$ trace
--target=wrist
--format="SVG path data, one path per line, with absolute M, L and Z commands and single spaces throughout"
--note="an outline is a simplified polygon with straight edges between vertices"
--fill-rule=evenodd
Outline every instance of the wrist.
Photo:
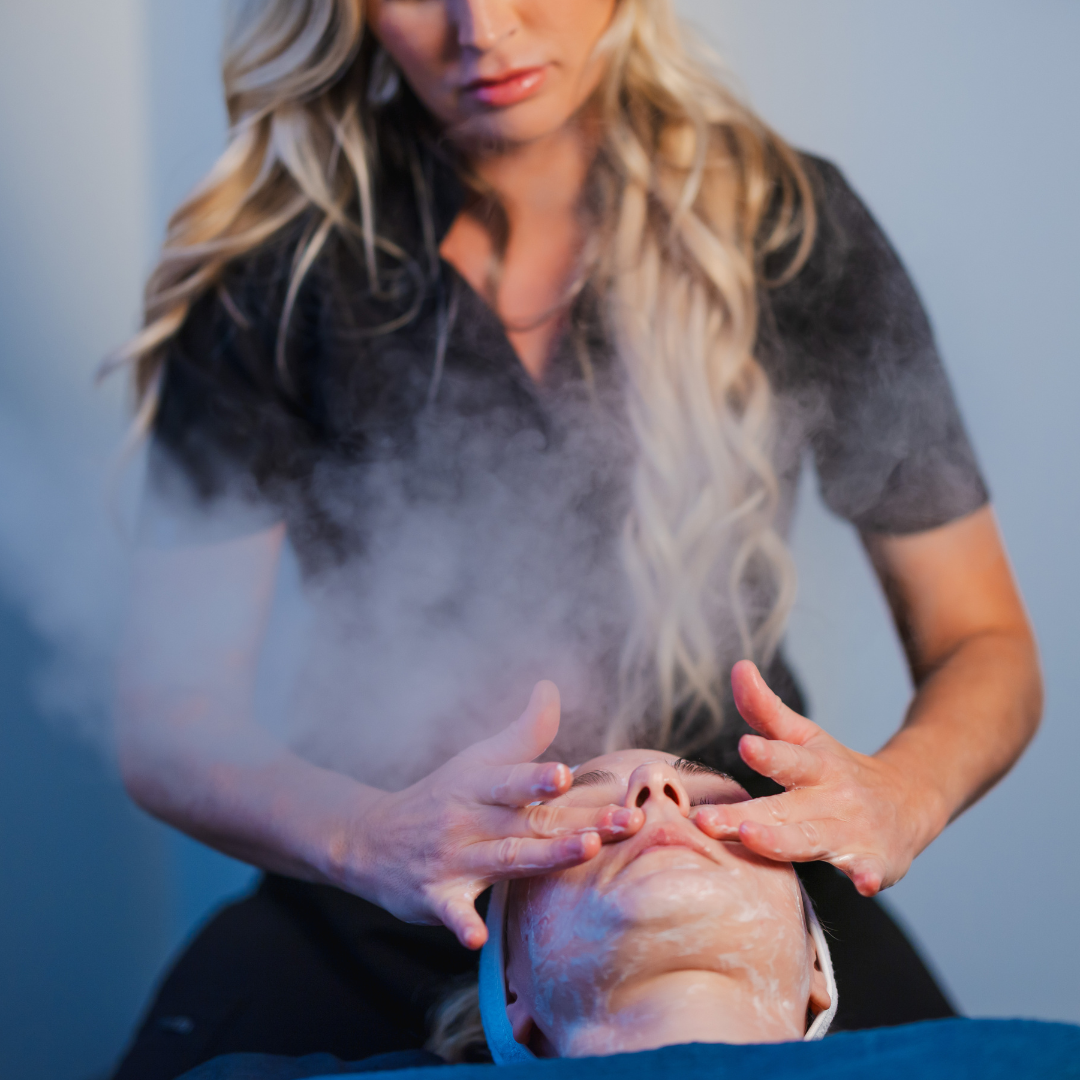
M 270 817 L 278 823 L 277 842 L 297 864 L 297 876 L 370 898 L 369 869 L 374 863 L 366 841 L 369 833 L 367 818 L 383 793 L 342 774 L 293 759 L 283 763 L 287 775 L 278 778 L 276 804 Z
M 900 747 L 890 743 L 874 756 L 877 761 L 888 768 L 893 775 L 893 781 L 899 793 L 896 802 L 902 825 L 907 835 L 911 858 L 917 857 L 944 829 L 952 817 L 952 807 L 946 791 L 926 766 L 926 759 L 918 754 L 910 754 L 907 747 Z

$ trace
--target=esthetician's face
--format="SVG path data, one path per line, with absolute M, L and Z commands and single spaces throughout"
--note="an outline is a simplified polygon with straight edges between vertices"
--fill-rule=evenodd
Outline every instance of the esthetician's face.
M 580 108 L 600 82 L 604 63 L 593 51 L 611 21 L 618 0 L 370 0 L 368 14 L 373 32 L 423 104 L 454 136 L 513 144 L 533 141 L 559 130 Z
M 754 1017 L 755 1037 L 715 1041 L 760 1041 L 762 1032 L 774 1032 L 777 1039 L 802 1037 L 813 983 L 822 983 L 814 968 L 815 950 L 807 932 L 798 883 L 791 866 L 760 858 L 736 843 L 718 842 L 701 833 L 688 817 L 693 804 L 743 801 L 748 795 L 736 782 L 660 752 L 637 750 L 604 755 L 578 769 L 574 787 L 556 802 L 591 806 L 615 803 L 643 808 L 647 821 L 632 838 L 605 846 L 592 861 L 567 870 L 514 883 L 510 895 L 507 932 L 509 1012 L 517 1038 L 565 1054 L 576 1026 L 595 1024 L 628 1007 L 644 1008 L 652 987 L 685 994 L 735 990 Z

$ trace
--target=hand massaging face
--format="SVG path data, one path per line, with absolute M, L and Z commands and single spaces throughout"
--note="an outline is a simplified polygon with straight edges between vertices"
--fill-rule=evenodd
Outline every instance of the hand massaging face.
M 768 1042 L 822 1037 L 835 1011 L 837 995 L 825 938 L 791 866 L 762 859 L 738 844 L 713 840 L 697 829 L 690 817 L 694 804 L 743 801 L 748 795 L 735 781 L 664 753 L 636 750 L 601 756 L 576 769 L 575 786 L 556 802 L 568 804 L 641 806 L 647 822 L 633 838 L 605 846 L 596 858 L 578 867 L 495 887 L 488 918 L 490 938 L 481 958 L 480 1001 L 485 1033 L 496 1062 L 504 1063 L 534 1056 L 582 1056 L 637 1050 L 688 1042 Z

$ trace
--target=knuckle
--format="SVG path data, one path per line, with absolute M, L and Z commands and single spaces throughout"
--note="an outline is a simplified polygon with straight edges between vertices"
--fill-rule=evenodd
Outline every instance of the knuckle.
M 786 742 L 772 743 L 774 756 L 783 764 L 788 767 L 798 767 L 803 760 L 803 756 L 800 748 Z
M 834 797 L 843 816 L 848 819 L 858 813 L 863 809 L 859 795 L 859 790 L 855 784 L 850 781 L 843 781 L 834 790 Z
M 816 824 L 812 821 L 804 821 L 800 826 L 802 834 L 807 844 L 816 851 L 821 849 L 821 837 L 820 832 Z
M 543 804 L 529 809 L 529 824 L 534 834 L 541 837 L 552 837 L 563 831 L 560 827 L 560 814 L 556 808 Z
M 504 868 L 513 868 L 520 859 L 522 847 L 522 840 L 518 837 L 506 837 L 497 843 L 495 855 L 497 865 Z

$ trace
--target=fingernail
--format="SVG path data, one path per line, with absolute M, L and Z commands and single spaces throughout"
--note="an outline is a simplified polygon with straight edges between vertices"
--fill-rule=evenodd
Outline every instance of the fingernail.
M 576 850 L 577 856 L 583 856 L 587 854 L 589 836 L 598 835 L 593 832 L 587 832 L 577 837 Z
M 533 787 L 533 793 L 539 795 L 550 795 L 557 794 L 559 790 L 558 779 L 558 771 L 549 774 L 537 784 Z

